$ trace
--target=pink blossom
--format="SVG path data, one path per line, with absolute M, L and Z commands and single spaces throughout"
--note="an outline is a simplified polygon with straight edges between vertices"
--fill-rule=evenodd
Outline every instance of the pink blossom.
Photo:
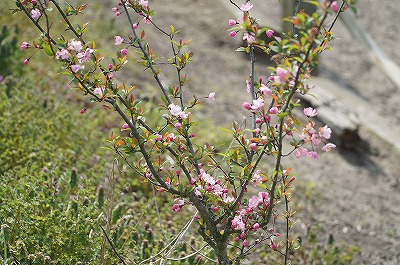
M 196 179 L 192 178 L 190 180 L 190 185 L 194 185 L 196 183 Z
M 255 208 L 259 206 L 261 203 L 262 205 L 262 199 L 261 199 L 257 196 L 253 196 L 249 199 L 248 204 L 248 206 L 251 208 Z
M 275 106 L 273 107 L 269 110 L 270 115 L 271 114 L 277 114 L 279 109 L 277 109 L 279 108 Z
M 79 65 L 71 65 L 71 70 L 74 74 L 75 73 L 84 68 L 83 66 Z
M 240 6 L 241 11 L 246 12 L 250 10 L 253 6 L 254 5 L 249 2 L 246 3 L 241 5 L 241 8 Z
M 266 32 L 267 37 L 270 38 L 274 35 L 274 30 L 270 29 L 269 28 Z
M 121 128 L 124 129 L 124 130 L 129 128 L 129 125 L 126 123 L 122 125 Z
M 209 94 L 208 99 L 210 102 L 214 102 L 215 100 L 215 95 L 217 94 L 213 92 Z
M 180 212 L 181 210 L 181 206 L 179 204 L 175 204 L 172 206 L 172 210 L 175 212 Z
M 326 124 L 324 127 L 319 128 L 319 134 L 321 138 L 329 139 L 331 136 L 332 131 L 331 130 Z
M 155 137 L 156 141 L 161 141 L 163 139 L 162 135 L 161 135 L 157 133 L 156 135 L 155 133 L 156 139 Z
M 336 145 L 332 143 L 330 143 L 326 144 L 326 145 L 322 147 L 322 151 L 324 152 L 328 152 L 332 149 L 336 147 Z
M 255 40 L 255 38 L 254 33 L 250 32 L 245 32 L 243 36 L 243 40 L 245 40 L 250 44 L 252 44 Z
M 250 147 L 251 150 L 255 151 L 257 148 L 257 143 L 251 143 L 249 147 Z
M 309 117 L 313 117 L 317 115 L 317 110 L 311 107 L 307 107 L 309 108 L 305 108 L 304 107 L 303 112 L 305 115 L 305 116 Z
M 175 133 L 171 133 L 167 136 L 166 141 L 169 142 L 173 142 L 176 138 L 177 137 L 173 134 Z
M 277 244 L 273 242 L 271 242 L 270 247 L 274 250 L 276 251 L 277 249 Z
M 183 125 L 179 122 L 175 123 L 174 126 L 175 128 L 180 129 L 182 126 Z
M 69 51 L 67 49 L 64 49 L 57 51 L 55 55 L 57 59 L 66 60 L 69 58 Z
M 94 89 L 93 92 L 94 94 L 100 97 L 103 96 L 104 90 L 104 88 L 102 88 L 98 87 Z
M 231 37 L 235 37 L 237 35 L 237 31 L 233 31 L 229 33 L 230 38 Z
M 114 36 L 115 44 L 116 45 L 121 45 L 123 43 L 124 39 L 120 36 Z
M 252 88 L 250 81 L 251 80 L 246 80 L 246 85 L 247 93 L 250 93 Z
M 29 47 L 29 43 L 27 42 L 22 42 L 22 43 L 20 47 L 22 47 L 20 48 L 24 50 L 28 48 Z
M 338 12 L 339 8 L 339 6 L 337 2 L 338 1 L 333 1 L 330 6 L 330 9 L 334 12 Z
M 261 98 L 257 98 L 259 99 L 253 100 L 253 103 L 251 108 L 254 110 L 257 110 L 262 107 L 264 106 L 264 100 Z
M 260 227 L 260 224 L 259 223 L 255 223 L 252 228 L 253 228 L 253 231 L 257 231 Z
M 82 45 L 81 41 L 79 41 L 71 40 L 70 42 L 70 46 L 68 47 L 72 50 L 76 50 L 74 51 L 80 52 L 82 49 Z
M 295 156 L 296 158 L 300 158 L 302 156 L 306 156 L 307 158 L 308 154 L 308 150 L 304 148 L 301 147 L 299 148 L 295 151 Z
M 142 6 L 142 8 L 147 8 L 148 6 L 148 0 L 139 0 L 138 4 Z
M 270 97 L 272 94 L 271 88 L 270 90 L 265 84 L 261 84 L 260 89 L 260 90 L 266 97 Z
M 231 228 L 233 229 L 237 229 L 243 231 L 245 230 L 245 224 L 242 219 L 242 216 L 238 215 L 236 216 L 235 216 L 233 220 L 231 222 Z
M 313 151 L 310 151 L 307 156 L 309 158 L 313 158 L 318 160 L 318 156 L 317 152 Z
M 255 184 L 253 185 L 261 184 L 262 182 L 262 178 L 259 174 L 258 171 L 257 173 L 253 175 L 252 182 Z
M 168 108 L 171 114 L 172 115 L 178 118 L 185 119 L 187 118 L 187 114 L 186 113 L 182 111 L 181 107 L 172 103 L 168 106 Z
M 318 134 L 314 134 L 311 136 L 311 140 L 314 146 L 318 146 L 320 144 L 321 140 Z
M 110 10 L 112 10 L 112 12 L 116 13 L 118 10 L 118 8 L 114 7 Z
M 31 14 L 32 18 L 36 21 L 40 18 L 41 14 L 39 10 L 35 8 L 36 9 L 32 9 L 31 12 Z
M 289 72 L 287 70 L 280 67 L 277 67 L 276 70 L 276 76 L 274 76 L 274 82 L 281 83 L 285 83 L 286 81 L 286 77 L 288 76 Z
M 231 18 L 228 22 L 229 26 L 233 26 L 236 25 L 236 20 L 232 19 Z
M 86 50 L 81 52 L 76 55 L 77 57 L 79 62 L 82 63 L 83 63 L 89 60 L 91 56 L 91 53 L 95 52 L 94 51 L 93 49 L 87 48 Z
M 268 192 L 258 192 L 258 197 L 264 200 L 269 202 L 269 196 Z
M 243 104 L 242 104 L 245 109 L 250 110 L 251 108 L 251 104 L 247 102 L 243 102 Z
M 147 16 L 143 18 L 144 23 L 149 24 L 151 24 L 152 20 L 152 17 L 151 16 Z
M 125 48 L 121 50 L 120 49 L 120 53 L 122 56 L 126 56 L 128 54 L 128 50 L 129 49 Z

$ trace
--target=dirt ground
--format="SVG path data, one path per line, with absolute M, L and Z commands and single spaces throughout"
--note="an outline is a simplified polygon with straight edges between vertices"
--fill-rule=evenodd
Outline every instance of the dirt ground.
M 327 237 L 331 232 L 336 238 L 361 247 L 362 253 L 357 260 L 362 264 L 400 264 L 400 186 L 398 181 L 400 177 L 399 154 L 393 153 L 387 144 L 361 125 L 359 132 L 365 146 L 370 148 L 361 148 L 357 151 L 340 148 L 329 154 L 321 156 L 319 161 L 303 160 L 287 161 L 294 167 L 300 181 L 312 181 L 316 183 L 316 189 L 320 195 L 316 205 L 306 204 L 313 210 L 304 212 L 297 215 L 302 224 L 317 222 L 323 226 L 323 232 Z M 156 21 L 160 25 L 171 25 L 182 29 L 182 39 L 193 39 L 190 46 L 194 53 L 194 62 L 188 69 L 187 74 L 194 79 L 189 88 L 188 96 L 195 91 L 198 96 L 206 96 L 211 92 L 217 92 L 217 104 L 203 108 L 205 115 L 211 115 L 218 124 L 230 124 L 234 120 L 241 120 L 244 114 L 241 110 L 241 103 L 246 100 L 245 81 L 249 74 L 249 69 L 245 55 L 233 51 L 241 44 L 238 37 L 233 39 L 228 36 L 228 19 L 235 18 L 234 9 L 230 8 L 228 0 L 211 1 L 201 0 L 165 0 L 152 5 L 157 10 Z M 331 79 L 366 100 L 371 106 L 370 110 L 378 113 L 394 127 L 399 127 L 400 113 L 398 106 L 400 99 L 400 89 L 395 87 L 369 57 L 360 44 L 356 42 L 340 21 L 334 32 L 339 39 L 333 43 L 334 50 L 322 56 L 319 78 Z M 388 0 L 374 1 L 360 1 L 358 21 L 371 35 L 384 52 L 396 63 L 400 65 L 400 50 L 396 47 L 400 39 L 400 2 Z M 257 13 L 264 16 L 259 18 L 277 29 L 280 24 L 278 20 L 280 15 L 279 0 L 266 0 L 261 3 L 255 2 Z M 257 69 L 256 76 L 268 76 L 267 65 L 260 64 Z M 162 42 L 155 42 L 152 46 L 156 50 L 166 50 Z

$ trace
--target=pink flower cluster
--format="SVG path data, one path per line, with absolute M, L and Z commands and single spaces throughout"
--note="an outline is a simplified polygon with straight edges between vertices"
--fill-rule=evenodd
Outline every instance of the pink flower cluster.
M 295 153 L 296 158 L 303 156 L 310 158 L 318 159 L 318 155 L 314 150 L 314 145 L 315 147 L 326 140 L 330 139 L 332 130 L 326 125 L 317 129 L 315 123 L 310 121 L 304 126 L 302 133 L 298 137 L 305 143 L 303 144 L 311 143 L 313 147 L 313 151 L 309 151 L 305 148 L 301 147 L 296 150 Z M 313 117 L 317 115 L 317 111 L 311 107 L 309 107 L 304 109 L 303 111 L 306 117 Z M 327 152 L 336 147 L 333 143 L 327 143 L 320 149 L 324 152 Z

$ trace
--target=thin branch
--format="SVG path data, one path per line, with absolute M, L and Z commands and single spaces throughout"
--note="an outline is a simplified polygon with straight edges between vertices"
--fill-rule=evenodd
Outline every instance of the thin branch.
M 105 236 L 110 245 L 114 252 L 117 256 L 118 258 L 122 263 L 122 264 L 126 265 L 126 264 L 123 258 L 121 257 L 111 241 L 103 227 L 99 224 L 99 225 Z

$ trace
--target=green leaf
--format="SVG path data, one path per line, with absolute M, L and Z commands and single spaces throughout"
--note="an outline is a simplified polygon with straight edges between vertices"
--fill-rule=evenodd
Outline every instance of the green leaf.
M 279 118 L 283 118 L 287 116 L 289 114 L 286 112 L 280 112 L 282 113 L 278 113 L 277 115 Z
M 51 47 L 51 45 L 44 43 L 43 42 L 42 46 L 46 54 L 50 56 L 54 56 L 54 53 Z
M 311 4 L 317 6 L 319 6 L 319 2 L 318 1 L 310 0 L 304 0 L 303 2 Z

